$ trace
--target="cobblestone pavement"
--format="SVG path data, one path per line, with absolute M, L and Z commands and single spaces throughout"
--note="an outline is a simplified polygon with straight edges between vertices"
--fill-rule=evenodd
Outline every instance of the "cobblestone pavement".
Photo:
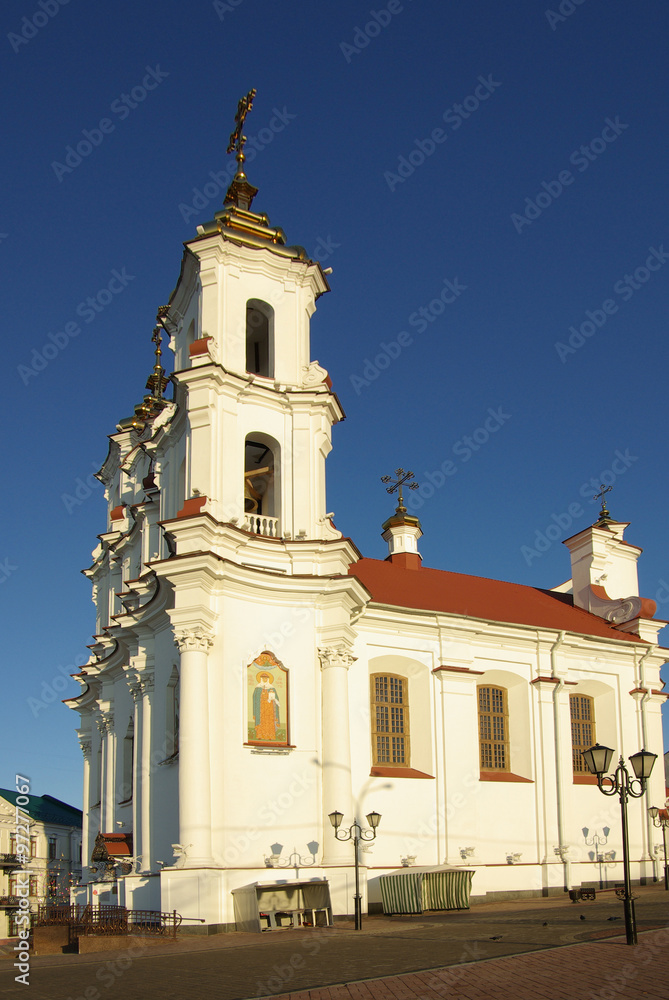
M 597 901 L 572 904 L 562 896 L 537 900 L 478 904 L 468 911 L 401 917 L 366 916 L 361 932 L 344 922 L 331 929 L 290 929 L 262 934 L 232 933 L 208 937 L 190 936 L 149 948 L 137 942 L 129 952 L 31 957 L 29 1000 L 200 1000 L 244 1000 L 264 996 L 295 1000 L 510 1000 L 669 1000 L 669 896 L 660 885 L 643 887 L 637 891 L 638 947 L 625 945 L 622 905 L 612 894 L 598 896 Z M 10 957 L 0 959 L 0 999 L 20 995 Z
M 642 933 L 637 947 L 630 948 L 620 939 L 557 948 L 530 955 L 524 954 L 442 969 L 283 994 L 273 1000 L 445 1000 L 540 1000 L 666 1000 L 669 996 L 669 930 Z

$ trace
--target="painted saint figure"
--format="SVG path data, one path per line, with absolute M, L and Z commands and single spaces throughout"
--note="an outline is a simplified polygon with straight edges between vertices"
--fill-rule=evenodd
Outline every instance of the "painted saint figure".
M 253 712 L 255 724 L 255 739 L 261 741 L 275 741 L 277 729 L 279 722 L 279 708 L 278 695 L 276 689 L 273 685 L 273 674 L 266 672 L 261 672 L 256 675 L 257 685 L 253 692 Z

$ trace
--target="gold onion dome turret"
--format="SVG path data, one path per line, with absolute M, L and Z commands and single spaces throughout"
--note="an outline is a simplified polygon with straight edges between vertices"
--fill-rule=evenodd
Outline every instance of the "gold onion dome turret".
M 243 149 L 248 137 L 243 134 L 245 118 L 252 109 L 256 93 L 254 88 L 239 100 L 235 121 L 235 128 L 230 136 L 227 152 L 236 154 L 237 170 L 225 196 L 223 209 L 215 214 L 213 220 L 198 226 L 197 231 L 200 237 L 210 236 L 218 232 L 247 245 L 265 247 L 271 243 L 274 250 L 286 256 L 303 260 L 308 258 L 304 248 L 296 246 L 287 247 L 285 233 L 281 228 L 271 226 L 268 215 L 251 211 L 252 203 L 258 191 L 249 181 L 244 170 L 246 156 Z
M 150 395 L 146 395 L 141 403 L 135 406 L 133 415 L 122 419 L 117 426 L 120 431 L 129 430 L 135 430 L 139 435 L 143 432 L 148 422 L 154 418 L 164 409 L 168 401 L 163 397 L 169 381 L 161 364 L 162 352 L 161 348 L 162 338 L 169 306 L 161 306 L 158 310 L 156 321 L 152 336 L 152 341 L 155 345 L 155 362 L 152 372 L 147 380 L 145 388 L 151 390 Z

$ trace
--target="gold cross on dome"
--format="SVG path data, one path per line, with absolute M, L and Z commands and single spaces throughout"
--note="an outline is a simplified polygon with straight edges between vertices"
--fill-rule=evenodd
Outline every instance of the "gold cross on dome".
M 410 483 L 409 480 L 413 479 L 414 475 L 412 471 L 405 472 L 401 467 L 395 470 L 397 480 L 393 482 L 392 478 L 389 476 L 380 477 L 383 483 L 392 483 L 386 488 L 387 493 L 391 494 L 398 490 L 398 501 L 399 499 L 398 509 L 404 509 L 402 489 L 403 485 L 408 485 L 408 489 L 415 490 L 419 488 L 419 484 L 416 482 Z
M 235 118 L 236 125 L 234 130 L 230 136 L 227 152 L 243 153 L 243 147 L 248 138 L 242 134 L 246 116 L 253 106 L 253 101 L 257 92 L 254 87 L 244 96 L 239 100 L 237 112 Z

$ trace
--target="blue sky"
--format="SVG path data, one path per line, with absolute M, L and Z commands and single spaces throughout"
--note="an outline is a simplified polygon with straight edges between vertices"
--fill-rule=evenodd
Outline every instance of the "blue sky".
M 16 0 L 0 12 L 5 155 L 0 250 L 5 290 L 5 368 L 0 598 L 6 616 L 1 786 L 13 787 L 15 769 L 31 776 L 33 792 L 81 802 L 81 756 L 74 733 L 77 717 L 59 703 L 78 688 L 67 676 L 83 662 L 94 625 L 89 583 L 80 574 L 105 524 L 102 488 L 90 477 L 107 455 L 106 437 L 141 398 L 152 363 L 150 337 L 157 306 L 166 302 L 179 274 L 181 243 L 221 207 L 230 160 L 225 151 L 239 97 L 253 86 L 259 91 L 248 124 L 250 180 L 261 189 L 254 206 L 334 272 L 312 324 L 312 355 L 329 371 L 348 417 L 334 432 L 327 507 L 366 555 L 384 557 L 380 526 L 393 508 L 379 479 L 400 465 L 434 488 L 421 496 L 422 559 L 431 566 L 550 588 L 569 577 L 569 554 L 559 541 L 596 520 L 595 485 L 607 481 L 612 516 L 631 523 L 626 538 L 645 549 L 639 564 L 641 593 L 658 601 L 658 617 L 669 617 L 665 347 L 669 294 L 669 225 L 663 136 L 667 133 L 666 4 L 592 0 L 551 6 L 523 0 L 509 6 L 482 0 L 462 4 L 408 0 L 373 5 L 346 0 L 326 5 L 264 0 L 208 0 L 86 4 L 79 0 Z

